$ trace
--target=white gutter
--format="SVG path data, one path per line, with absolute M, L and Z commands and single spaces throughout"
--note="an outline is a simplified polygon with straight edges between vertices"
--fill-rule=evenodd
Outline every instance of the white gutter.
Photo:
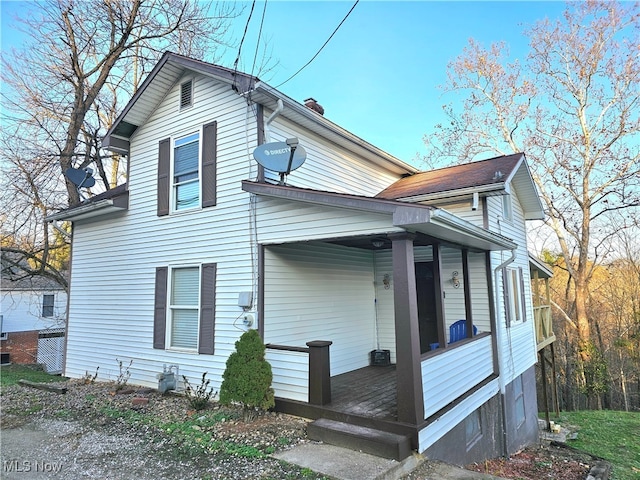
M 114 207 L 114 203 L 112 199 L 104 199 L 99 201 L 80 206 L 68 211 L 63 211 L 46 217 L 44 221 L 52 222 L 58 220 L 68 220 L 73 221 L 82 218 L 86 218 L 101 214 L 100 210 L 102 210 Z M 122 208 L 115 207 L 116 210 L 122 210 Z
M 264 135 L 266 143 L 270 142 L 270 129 L 269 127 L 272 122 L 284 109 L 284 105 L 282 99 L 277 99 L 277 107 L 272 113 L 266 121 L 264 127 Z
M 486 230 L 462 219 L 443 209 L 437 208 L 431 211 L 431 221 L 437 220 L 466 234 L 474 236 L 488 242 L 494 243 L 511 250 L 514 252 L 517 246 L 513 241 L 503 236 Z M 515 252 L 513 255 L 515 260 Z

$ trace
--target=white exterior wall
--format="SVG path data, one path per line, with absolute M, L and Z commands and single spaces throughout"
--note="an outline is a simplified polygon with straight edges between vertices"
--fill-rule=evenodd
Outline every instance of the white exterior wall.
M 194 106 L 183 111 L 179 110 L 179 83 L 174 87 L 146 124 L 140 127 L 131 140 L 129 189 L 130 195 L 129 210 L 124 214 L 88 223 L 76 222 L 74 229 L 73 261 L 66 375 L 77 377 L 100 366 L 99 379 L 110 380 L 118 373 L 117 358 L 127 363 L 132 360 L 130 383 L 157 386 L 156 374 L 162 371 L 163 364 L 178 364 L 180 373 L 195 381 L 207 370 L 213 390 L 218 390 L 226 361 L 242 331 L 233 324 L 242 311 L 237 305 L 239 292 L 253 290 L 255 270 L 249 242 L 248 195 L 241 190 L 241 181 L 256 176 L 257 167 L 249 155 L 247 140 L 257 138 L 255 118 L 243 99 L 226 86 L 196 75 L 194 85 Z M 216 298 L 215 355 L 202 355 L 153 348 L 153 324 L 155 269 L 160 266 L 206 263 L 217 263 Z M 217 206 L 158 217 L 156 213 L 158 142 L 165 138 L 187 134 L 214 120 L 218 122 L 217 143 Z
M 512 256 L 510 251 L 491 252 L 491 270 L 490 274 L 496 285 L 494 292 L 496 296 L 496 319 L 499 331 L 499 343 L 501 363 L 500 371 L 505 383 L 509 383 L 533 365 L 536 361 L 535 328 L 533 320 L 533 314 L 525 222 L 523 212 L 516 194 L 512 194 L 512 209 L 513 219 L 509 221 L 503 219 L 502 196 L 486 197 L 488 229 L 515 241 L 519 245 L 516 251 L 516 259 L 507 268 L 523 268 L 524 296 L 526 308 L 526 322 L 514 323 L 508 328 L 506 328 L 504 295 L 502 274 L 500 271 L 496 279 L 494 269 Z M 485 226 L 481 201 L 478 210 L 472 210 L 470 201 L 439 204 L 443 208 L 468 221 L 480 226 Z M 488 304 L 474 291 L 472 298 L 474 313 L 477 308 L 488 313 Z M 473 318 L 480 331 L 486 331 L 481 324 Z M 474 262 L 481 269 L 480 262 Z M 480 270 L 475 274 L 482 275 Z
M 257 139 L 255 112 L 229 86 L 195 74 L 193 107 L 179 111 L 179 81 L 171 90 L 146 123 L 135 132 L 130 146 L 129 210 L 122 214 L 74 224 L 73 267 L 66 375 L 79 377 L 100 367 L 99 380 L 113 379 L 118 373 L 117 359 L 127 363 L 132 360 L 130 383 L 157 386 L 156 374 L 162 371 L 163 364 L 177 364 L 180 374 L 196 380 L 207 370 L 213 390 L 219 390 L 226 360 L 243 330 L 237 301 L 239 292 L 254 291 L 254 306 L 257 301 L 257 253 L 251 246 L 251 240 L 265 243 L 319 238 L 343 225 L 346 233 L 379 231 L 383 222 L 377 215 L 346 215 L 344 210 L 299 205 L 294 212 L 289 202 L 253 197 L 258 200 L 251 203 L 251 195 L 241 190 L 241 181 L 256 179 L 258 168 L 252 155 Z M 155 267 L 216 262 L 215 355 L 204 355 L 152 348 Z M 217 121 L 217 206 L 158 217 L 156 211 L 158 144 L 160 140 L 192 133 L 210 121 Z M 294 131 L 293 126 L 279 120 L 272 125 L 272 141 L 296 135 L 308 153 L 307 163 L 289 177 L 318 189 L 345 191 L 373 195 L 387 186 L 398 177 L 369 166 L 366 160 L 349 153 L 335 154 L 323 146 L 321 139 L 305 131 Z M 356 262 L 369 286 L 359 285 L 350 297 L 359 316 L 353 330 L 373 329 L 372 260 Z M 337 339 L 332 351 L 333 365 L 339 373 L 352 359 L 341 356 L 343 339 Z M 375 347 L 368 332 L 357 347 L 359 364 L 366 365 L 368 351 Z M 278 315 L 268 310 L 267 321 L 278 321 Z M 316 232 L 308 222 L 314 217 L 318 220 Z M 293 311 L 300 299 L 289 297 Z M 339 318 L 335 329 L 343 321 L 355 322 L 353 318 Z M 305 220 L 305 229 L 301 231 L 296 219 Z M 328 332 L 323 329 L 317 332 L 322 339 Z M 305 341 L 314 340 L 311 330 Z
M 375 315 L 372 255 L 370 251 L 320 243 L 284 245 L 265 248 L 264 342 L 305 348 L 307 342 L 315 340 L 326 340 L 334 342 L 330 347 L 331 375 L 336 375 L 369 365 L 369 351 L 376 349 L 375 334 Z
M 298 169 L 292 172 L 287 179 L 287 184 L 296 187 L 358 195 L 373 196 L 377 194 L 397 180 L 399 176 L 372 164 L 354 153 L 343 150 L 337 151 L 329 146 L 318 136 L 308 131 L 296 130 L 294 124 L 281 117 L 276 117 L 271 126 L 271 141 L 283 141 L 296 135 L 307 152 L 306 162 Z M 273 179 L 280 178 L 276 175 L 272 175 Z
M 508 384 L 536 363 L 535 327 L 534 323 L 529 270 L 529 261 L 527 248 L 525 223 L 522 209 L 516 196 L 512 195 L 513 221 L 502 220 L 502 199 L 498 197 L 489 197 L 487 201 L 490 228 L 513 240 L 519 245 L 516 251 L 516 258 L 507 268 L 522 268 L 523 272 L 524 287 L 525 313 L 526 321 L 519 323 L 513 323 L 507 328 L 506 323 L 506 318 L 504 296 L 504 288 L 501 271 L 497 274 L 496 301 L 497 322 L 500 333 L 498 340 L 498 347 L 500 351 L 500 370 L 504 383 Z M 492 252 L 492 269 L 494 269 L 510 257 L 510 251 Z
M 41 291 L 23 290 L 3 290 L 0 313 L 2 317 L 1 333 L 8 333 L 59 328 L 64 328 L 66 316 L 67 298 L 66 292 L 62 290 L 45 290 Z M 43 295 L 54 295 L 53 317 L 42 317 L 43 301 Z

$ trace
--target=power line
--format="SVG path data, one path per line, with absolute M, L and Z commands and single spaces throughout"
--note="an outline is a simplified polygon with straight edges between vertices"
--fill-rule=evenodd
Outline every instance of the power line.
M 258 34 L 258 38 L 256 44 L 256 48 L 255 50 L 253 63 L 251 71 L 251 76 L 253 77 L 256 62 L 259 48 L 262 30 L 265 17 L 266 10 L 267 4 L 267 0 L 265 0 L 262 15 L 260 26 Z
M 234 71 L 233 75 L 234 79 L 237 73 L 238 69 L 238 64 L 241 56 L 241 52 L 242 46 L 246 36 L 248 28 L 255 6 L 256 0 L 253 1 L 251 8 L 245 27 L 244 32 L 239 45 L 238 54 L 235 60 L 234 65 Z M 234 87 L 237 88 L 235 84 L 235 79 L 234 82 Z
M 329 42 L 338 30 L 346 20 L 359 2 L 359 0 L 356 1 L 349 11 L 340 23 L 318 51 L 307 63 L 291 76 L 283 82 L 276 86 L 275 88 L 278 88 L 286 83 L 297 75 L 313 61 L 320 53 Z

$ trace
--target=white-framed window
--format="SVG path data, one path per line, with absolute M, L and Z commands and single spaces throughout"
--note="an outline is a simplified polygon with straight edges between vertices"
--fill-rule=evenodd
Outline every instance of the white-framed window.
M 503 217 L 505 221 L 512 222 L 513 220 L 513 215 L 512 196 L 509 194 L 503 194 L 502 197 L 502 205 Z
M 200 133 L 197 132 L 175 139 L 173 147 L 173 210 L 178 211 L 200 207 Z
M 184 267 L 171 267 L 170 272 L 169 311 L 167 326 L 167 335 L 169 348 L 192 350 L 198 350 L 200 306 L 200 266 L 186 266 Z
M 43 294 L 42 311 L 42 317 L 53 317 L 54 313 L 55 295 L 53 294 Z
M 505 305 L 507 325 L 514 323 L 520 323 L 526 321 L 526 304 L 524 294 L 524 280 L 522 268 L 506 268 L 504 277 L 505 285 Z

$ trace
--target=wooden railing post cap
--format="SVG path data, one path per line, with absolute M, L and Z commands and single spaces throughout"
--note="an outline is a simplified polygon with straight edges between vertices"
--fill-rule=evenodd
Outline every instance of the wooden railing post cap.
M 331 345 L 332 341 L 315 340 L 313 341 L 308 342 L 305 344 L 309 347 L 326 347 Z

